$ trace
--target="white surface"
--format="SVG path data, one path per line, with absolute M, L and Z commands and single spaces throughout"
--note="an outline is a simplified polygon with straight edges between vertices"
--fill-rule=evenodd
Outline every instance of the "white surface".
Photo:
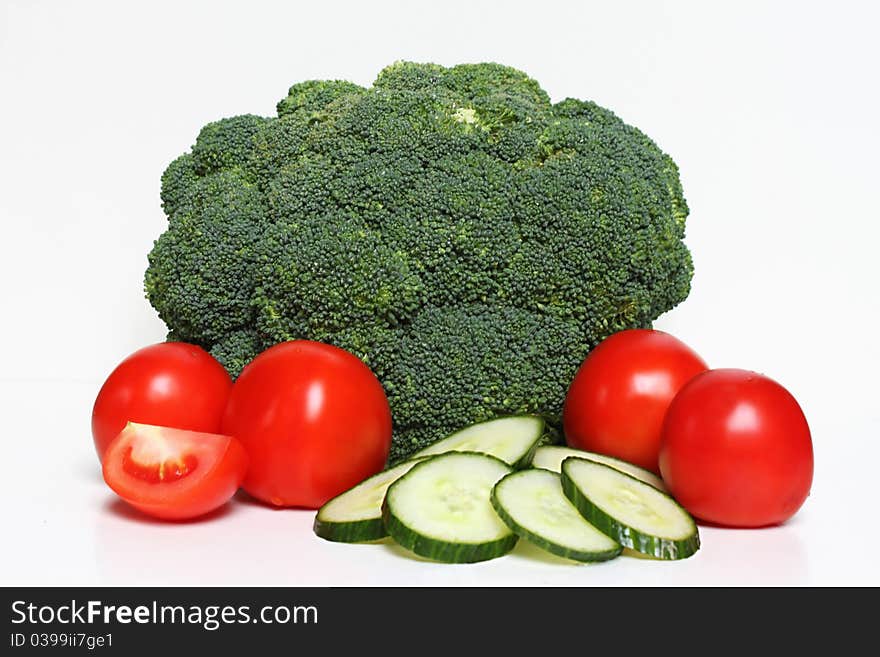
M 3 228 L 0 398 L 3 406 L 3 533 L 0 584 L 411 584 L 558 585 L 880 584 L 877 462 L 880 458 L 878 311 L 878 104 L 876 27 L 880 14 L 874 3 L 690 3 L 456 2 L 392 6 L 388 3 L 74 3 L 7 0 L 0 5 L 0 218 Z M 128 352 L 164 337 L 163 327 L 142 296 L 142 276 L 151 242 L 164 229 L 157 191 L 163 167 L 192 143 L 200 126 L 212 119 L 244 112 L 269 114 L 291 83 L 310 78 L 346 78 L 367 85 L 382 66 L 400 58 L 451 64 L 492 59 L 522 68 L 539 80 L 555 100 L 570 96 L 596 100 L 647 132 L 678 161 L 691 210 L 687 240 L 697 264 L 692 296 L 656 324 L 687 341 L 713 365 L 762 370 L 787 386 L 802 403 L 813 430 L 817 470 L 812 495 L 800 513 L 784 527 L 755 532 L 703 528 L 704 547 L 694 558 L 674 565 L 627 558 L 594 567 L 569 566 L 522 553 L 474 566 L 441 566 L 406 558 L 391 546 L 334 546 L 312 536 L 310 512 L 273 511 L 241 502 L 208 521 L 184 526 L 149 523 L 128 512 L 101 482 L 89 432 L 91 403 L 103 378 Z

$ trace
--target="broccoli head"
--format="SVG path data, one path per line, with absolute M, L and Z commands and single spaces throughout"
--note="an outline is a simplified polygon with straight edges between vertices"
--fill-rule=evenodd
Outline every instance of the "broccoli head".
M 172 161 L 162 178 L 162 202 L 170 224 L 150 253 L 145 285 L 148 298 L 169 328 L 169 339 L 187 340 L 209 348 L 234 377 L 260 350 L 284 340 L 305 338 L 327 342 L 354 352 L 370 366 L 386 388 L 394 421 L 393 460 L 398 460 L 462 426 L 500 414 L 537 413 L 558 426 L 565 392 L 580 362 L 601 339 L 621 329 L 650 326 L 652 320 L 687 297 L 692 273 L 691 257 L 683 242 L 687 210 L 675 163 L 644 134 L 593 102 L 569 99 L 553 104 L 537 83 L 522 72 L 496 64 L 442 66 L 401 62 L 382 70 L 371 89 L 338 80 L 297 83 L 278 104 L 276 117 L 239 116 L 211 123 L 202 130 L 190 152 Z

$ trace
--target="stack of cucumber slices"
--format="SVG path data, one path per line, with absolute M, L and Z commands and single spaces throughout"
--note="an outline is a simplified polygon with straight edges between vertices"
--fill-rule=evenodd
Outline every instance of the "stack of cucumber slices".
M 544 435 L 544 421 L 534 416 L 512 416 L 472 425 L 415 454 L 411 459 L 383 471 L 327 502 L 317 513 L 313 530 L 319 537 L 338 542 L 367 542 L 390 536 L 401 546 L 423 557 L 450 563 L 478 562 L 503 556 L 522 538 L 558 556 L 581 562 L 605 561 L 617 557 L 625 547 L 660 560 L 684 559 L 699 550 L 699 534 L 693 518 L 665 492 L 662 480 L 653 473 L 614 458 L 559 446 L 539 446 Z

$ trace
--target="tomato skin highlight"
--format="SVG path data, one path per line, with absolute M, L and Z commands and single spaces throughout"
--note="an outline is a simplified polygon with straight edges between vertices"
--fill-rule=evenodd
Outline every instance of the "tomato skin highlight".
M 248 458 L 241 442 L 230 436 L 133 423 L 129 423 L 116 439 L 108 446 L 102 466 L 105 482 L 128 504 L 153 517 L 165 520 L 188 520 L 205 515 L 227 503 L 239 488 L 247 470 Z M 159 441 L 161 447 L 154 451 L 162 455 L 157 459 L 143 456 L 138 447 Z M 180 468 L 163 473 L 162 465 L 180 464 Z
M 108 446 L 129 422 L 172 427 L 200 432 L 219 433 L 224 409 L 232 386 L 232 381 L 225 369 L 206 351 L 195 345 L 178 342 L 166 342 L 148 346 L 129 355 L 111 373 L 98 393 L 92 412 L 92 435 L 99 459 L 103 459 Z
M 392 427 L 390 409 L 382 386 L 367 366 L 347 351 L 319 342 L 297 340 L 278 344 L 264 351 L 246 366 L 234 384 L 222 425 L 222 432 L 240 438 L 249 455 L 250 466 L 242 487 L 252 496 L 273 506 L 317 508 L 333 497 L 384 468 L 390 450 Z
M 735 369 L 718 369 L 701 374 L 685 385 L 673 401 L 664 422 L 660 462 L 662 476 L 676 499 L 698 519 L 722 525 L 737 527 L 759 527 L 782 523 L 796 513 L 808 496 L 812 483 L 814 463 L 810 430 L 802 410 L 793 396 L 780 384 L 758 373 Z
M 698 374 L 707 370 L 707 365 L 693 350 L 673 336 L 660 331 L 647 329 L 630 329 L 613 334 L 591 351 L 577 372 L 566 396 L 563 412 L 563 428 L 567 444 L 572 447 L 616 457 L 657 473 L 663 418 L 672 399 L 685 383 Z

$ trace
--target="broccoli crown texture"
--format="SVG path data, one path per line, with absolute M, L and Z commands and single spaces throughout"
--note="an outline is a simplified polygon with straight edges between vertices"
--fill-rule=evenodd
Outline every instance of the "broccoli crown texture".
M 682 241 L 688 212 L 675 163 L 642 133 L 593 102 L 569 99 L 553 104 L 537 83 L 520 71 L 496 64 L 442 66 L 399 62 L 384 69 L 370 89 L 342 81 L 310 81 L 294 85 L 277 106 L 278 117 L 237 116 L 205 125 L 190 152 L 171 162 L 162 178 L 162 203 L 170 223 L 151 251 L 145 284 L 148 298 L 170 329 L 169 337 L 206 346 L 234 376 L 261 350 L 280 341 L 304 338 L 332 343 L 356 354 L 374 370 L 388 394 L 394 420 L 393 460 L 400 459 L 464 425 L 502 414 L 537 413 L 558 425 L 566 390 L 579 364 L 594 345 L 614 331 L 647 325 L 688 296 L 692 271 L 691 256 Z

